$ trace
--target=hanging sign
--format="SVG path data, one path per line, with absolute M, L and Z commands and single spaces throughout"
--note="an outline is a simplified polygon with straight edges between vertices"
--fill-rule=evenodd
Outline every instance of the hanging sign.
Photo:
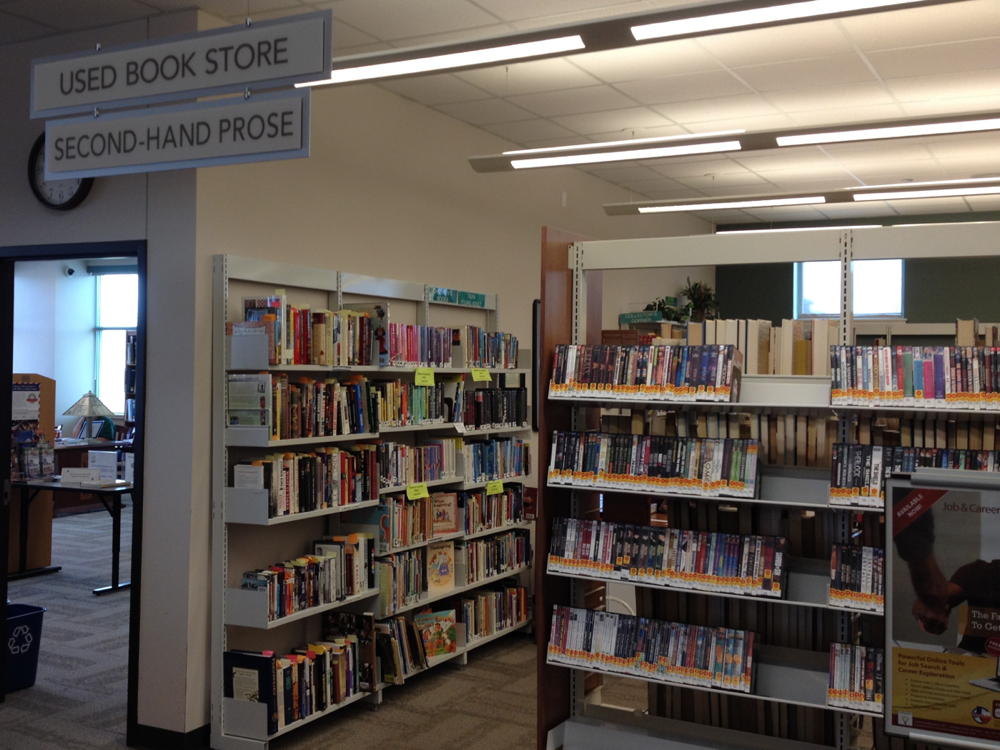
M 117 107 L 239 91 L 249 86 L 280 87 L 297 82 L 319 80 L 329 76 L 332 62 L 331 43 L 332 12 L 328 10 L 286 18 L 214 30 L 153 42 L 39 59 L 32 62 L 31 79 L 31 118 L 41 118 L 89 111 L 96 107 Z
M 233 99 L 107 114 L 97 118 L 83 117 L 49 121 L 46 125 L 45 150 L 45 179 L 77 178 L 302 157 L 308 156 L 308 90 L 252 97 L 248 100 Z

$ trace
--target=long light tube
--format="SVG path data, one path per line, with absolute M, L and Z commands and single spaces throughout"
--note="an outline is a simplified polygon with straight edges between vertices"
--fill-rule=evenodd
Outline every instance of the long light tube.
M 296 87 L 325 85 L 400 76 L 410 74 L 488 64 L 585 49 L 585 43 L 579 34 L 541 40 L 399 60 L 389 62 L 334 69 L 328 79 L 297 84 Z
M 814 227 L 792 227 L 757 229 L 747 229 L 717 230 L 714 234 L 751 234 L 774 233 L 792 232 L 815 231 L 827 231 L 872 228 L 881 228 L 883 224 L 860 224 L 856 225 L 842 225 Z
M 741 200 L 686 204 L 680 204 L 657 206 L 641 206 L 636 209 L 641 214 L 650 213 L 699 211 L 727 209 L 806 205 L 826 203 L 826 198 L 822 196 L 806 196 L 801 197 L 762 199 Z
M 893 191 L 865 193 L 857 193 L 853 195 L 853 201 L 875 201 L 898 200 L 925 198 L 956 197 L 1000 194 L 1000 185 L 991 186 L 938 189 Z
M 837 15 L 859 11 L 912 3 L 913 0 L 808 0 L 766 7 L 721 13 L 633 26 L 631 32 L 637 41 L 665 38 L 729 29 L 735 29 L 763 24 L 791 21 L 818 16 Z
M 949 134 L 979 132 L 1000 129 L 1000 118 L 894 126 L 780 136 L 775 139 L 779 147 L 822 144 L 858 141 Z
M 640 144 L 667 143 L 681 140 L 687 141 L 745 134 L 746 129 L 733 129 L 731 130 L 681 134 L 672 136 L 659 136 L 655 137 L 593 142 L 561 146 L 503 151 L 502 156 L 539 156 L 547 154 L 571 151 L 590 150 L 597 148 L 617 146 L 636 146 Z
M 740 151 L 741 143 L 737 140 L 717 142 L 614 151 L 516 159 L 511 159 L 511 166 L 515 169 L 535 168 L 593 163 L 660 158 L 688 155 Z

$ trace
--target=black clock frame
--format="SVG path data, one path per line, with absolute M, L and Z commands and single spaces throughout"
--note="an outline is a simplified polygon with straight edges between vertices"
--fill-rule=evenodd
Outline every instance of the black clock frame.
M 77 191 L 68 201 L 62 204 L 53 204 L 43 195 L 37 182 L 36 162 L 40 158 L 44 158 L 44 146 L 45 136 L 42 132 L 35 141 L 30 152 L 28 160 L 28 180 L 31 189 L 36 198 L 45 206 L 54 210 L 67 211 L 79 206 L 89 194 L 94 182 L 94 178 L 83 178 Z

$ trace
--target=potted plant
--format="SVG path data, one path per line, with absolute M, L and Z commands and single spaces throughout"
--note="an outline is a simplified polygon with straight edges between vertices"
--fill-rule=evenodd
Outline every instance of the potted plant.
M 687 299 L 690 310 L 690 321 L 701 322 L 708 318 L 714 318 L 717 312 L 718 302 L 713 289 L 709 286 L 699 281 L 692 282 L 688 276 L 686 285 L 681 291 L 681 295 Z

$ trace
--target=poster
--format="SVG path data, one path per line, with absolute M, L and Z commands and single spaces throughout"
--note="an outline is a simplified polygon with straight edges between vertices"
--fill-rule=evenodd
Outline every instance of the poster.
M 886 714 L 886 731 L 929 741 L 934 736 L 944 742 L 951 736 L 1000 743 L 1000 478 L 996 490 L 924 486 L 894 479 L 890 484 L 891 511 L 887 531 L 892 537 L 887 645 L 890 676 Z
M 15 383 L 12 387 L 12 421 L 37 421 L 40 417 L 40 383 L 29 383 L 25 384 Z

